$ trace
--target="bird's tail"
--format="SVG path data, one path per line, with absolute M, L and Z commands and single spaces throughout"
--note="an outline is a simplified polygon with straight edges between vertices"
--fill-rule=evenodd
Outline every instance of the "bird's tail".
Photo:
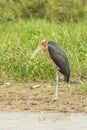
M 66 75 L 64 75 L 64 80 L 65 82 L 69 82 L 70 76 L 70 74 Z

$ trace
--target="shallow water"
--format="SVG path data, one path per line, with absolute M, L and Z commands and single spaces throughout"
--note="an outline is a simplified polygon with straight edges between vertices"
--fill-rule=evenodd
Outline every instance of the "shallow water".
M 45 113 L 41 112 L 41 113 L 23 112 L 0 112 L 0 130 L 47 130 L 45 129 L 50 130 L 87 130 L 87 114 L 85 113 L 74 113 L 70 114 L 64 113 Z

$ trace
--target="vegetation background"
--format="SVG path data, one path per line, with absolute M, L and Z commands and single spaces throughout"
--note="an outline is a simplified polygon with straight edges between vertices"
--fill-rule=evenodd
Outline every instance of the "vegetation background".
M 87 1 L 85 0 L 0 0 L 0 21 L 4 22 L 5 21 L 16 21 L 16 20 L 21 18 L 24 19 L 35 18 L 39 18 L 44 19 L 44 18 L 50 21 L 55 21 L 57 22 L 62 21 L 60 22 L 70 21 L 72 20 L 76 22 L 85 18 L 87 18 Z
M 0 78 L 3 79 L 9 78 L 13 77 L 17 79 L 41 78 L 51 79 L 54 78 L 55 74 L 54 69 L 46 57 L 42 52 L 32 61 L 30 61 L 30 57 L 33 52 L 40 42 L 42 40 L 46 38 L 46 39 L 56 41 L 63 49 L 67 55 L 68 56 L 71 70 L 71 77 L 78 77 L 87 79 L 87 1 L 85 0 L 0 0 Z

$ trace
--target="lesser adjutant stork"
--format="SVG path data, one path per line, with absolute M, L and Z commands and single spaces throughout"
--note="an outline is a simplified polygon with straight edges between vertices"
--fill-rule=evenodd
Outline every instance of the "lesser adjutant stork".
M 55 95 L 55 99 L 58 99 L 58 69 L 64 76 L 64 80 L 65 82 L 69 82 L 70 74 L 70 69 L 68 59 L 66 55 L 63 51 L 58 44 L 52 41 L 44 40 L 42 40 L 40 44 L 34 52 L 31 57 L 31 59 L 33 59 L 37 53 L 41 50 L 43 50 L 47 56 L 49 58 L 56 69 L 56 86 Z

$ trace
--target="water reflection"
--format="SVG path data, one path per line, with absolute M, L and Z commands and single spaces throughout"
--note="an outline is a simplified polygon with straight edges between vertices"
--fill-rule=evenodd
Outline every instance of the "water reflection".
M 23 112 L 1 112 L 0 115 L 0 130 L 47 130 L 45 129 L 50 130 L 59 130 L 57 129 L 62 130 L 87 130 L 87 114 L 85 113 L 73 113 L 71 114 L 67 113 L 69 114 L 61 113 L 45 113 L 43 112 L 39 113 Z

